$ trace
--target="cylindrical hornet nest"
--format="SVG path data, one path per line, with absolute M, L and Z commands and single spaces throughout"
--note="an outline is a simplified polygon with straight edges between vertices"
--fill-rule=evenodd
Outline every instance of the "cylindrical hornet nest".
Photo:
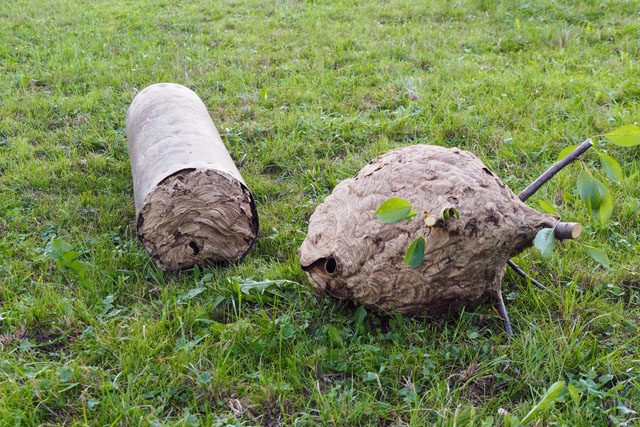
M 541 213 L 527 206 L 492 172 L 472 153 L 455 148 L 449 149 L 437 146 L 415 145 L 391 151 L 375 159 L 352 178 L 342 181 L 311 216 L 308 234 L 299 251 L 300 262 L 316 291 L 324 291 L 338 299 L 352 299 L 378 312 L 390 310 L 410 315 L 439 314 L 453 306 L 476 305 L 499 292 L 507 261 L 531 245 L 538 231 L 555 226 L 559 220 L 556 216 Z M 419 213 L 411 219 L 391 224 L 382 223 L 374 214 L 380 205 L 391 197 L 398 197 L 411 202 Z M 407 248 L 418 236 L 425 239 L 424 261 L 414 270 L 403 262 Z M 424 212 L 436 216 L 448 208 L 455 208 L 459 214 L 430 227 L 426 225 Z
M 203 102 L 193 91 L 181 85 L 165 83 L 148 86 L 136 96 L 127 113 L 126 124 L 133 182 L 138 237 L 159 267 L 165 270 L 177 270 L 206 262 L 239 261 L 245 256 L 257 238 L 259 224 L 255 202 L 225 146 Z

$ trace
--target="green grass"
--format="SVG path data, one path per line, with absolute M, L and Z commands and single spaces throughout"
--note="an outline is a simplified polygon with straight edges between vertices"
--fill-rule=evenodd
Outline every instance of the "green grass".
M 606 227 L 595 226 L 582 203 L 567 202 L 562 191 L 574 192 L 580 165 L 566 169 L 527 203 L 538 208 L 541 198 L 555 204 L 565 219 L 589 224 L 581 240 L 607 249 L 614 268 L 603 270 L 573 243 L 563 244 L 548 261 L 527 250 L 516 261 L 553 292 L 541 292 L 509 271 L 502 285 L 516 334 L 509 338 L 491 304 L 431 319 L 380 318 L 349 303 L 312 295 L 296 257 L 310 214 L 339 181 L 351 176 L 372 158 L 392 148 L 418 143 L 461 147 L 475 153 L 517 193 L 549 166 L 563 147 L 640 119 L 640 5 L 639 1 L 507 2 L 490 1 L 240 1 L 100 0 L 84 2 L 57 0 L 4 0 L 0 14 L 0 424 L 5 425 L 408 425 L 454 425 L 504 423 L 499 408 L 523 417 L 555 380 L 574 384 L 582 394 L 578 404 L 567 396 L 540 417 L 541 422 L 569 425 L 639 424 L 640 378 L 640 201 L 639 149 L 604 148 L 621 162 L 626 178 L 622 185 L 609 184 L 616 197 L 614 217 Z M 135 237 L 133 198 L 124 121 L 129 102 L 143 87 L 163 80 L 187 85 L 202 97 L 259 205 L 261 239 L 240 266 L 210 267 L 169 274 L 157 270 Z M 83 275 L 58 267 L 46 247 L 54 237 L 63 239 L 79 252 Z M 270 282 L 261 295 L 247 279 L 297 282 Z M 599 173 L 595 152 L 586 158 Z

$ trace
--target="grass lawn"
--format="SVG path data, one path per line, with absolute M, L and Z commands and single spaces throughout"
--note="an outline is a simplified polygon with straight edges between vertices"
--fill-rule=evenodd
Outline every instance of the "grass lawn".
M 517 193 L 550 166 L 564 147 L 640 119 L 640 3 L 636 1 L 337 1 L 3 0 L 0 10 L 0 425 L 437 425 L 504 425 L 503 410 L 522 418 L 556 380 L 575 386 L 575 400 L 565 389 L 554 407 L 540 413 L 538 425 L 640 424 L 640 210 L 640 148 L 618 148 L 601 139 L 600 147 L 619 160 L 627 178 L 620 185 L 607 181 L 616 198 L 613 217 L 605 227 L 591 220 L 584 204 L 573 200 L 580 164 L 571 165 L 527 202 L 534 207 L 546 199 L 565 219 L 587 225 L 581 241 L 606 249 L 613 264 L 607 271 L 572 242 L 562 244 L 548 261 L 528 249 L 515 261 L 551 289 L 544 293 L 509 270 L 502 285 L 516 335 L 508 338 L 492 303 L 437 318 L 378 317 L 353 304 L 313 295 L 296 255 L 314 209 L 338 183 L 387 150 L 412 144 L 454 145 L 474 152 Z M 187 85 L 202 97 L 259 206 L 261 230 L 258 242 L 241 266 L 205 267 L 166 275 L 154 266 L 135 236 L 133 195 L 124 122 L 133 95 L 146 86 L 163 80 Z M 52 239 L 63 239 L 81 258 L 75 270 L 58 266 Z M 595 175 L 606 181 L 594 151 L 584 158 Z

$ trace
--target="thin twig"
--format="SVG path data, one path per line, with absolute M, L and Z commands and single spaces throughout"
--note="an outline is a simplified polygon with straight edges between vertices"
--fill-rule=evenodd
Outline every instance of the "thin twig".
M 575 160 L 594 145 L 591 139 L 587 139 L 574 150 L 565 157 L 551 166 L 551 167 L 517 196 L 521 199 L 519 200 L 525 201 L 530 197 L 543 185 L 562 169 Z
M 587 139 L 574 150 L 565 157 L 554 164 L 545 172 L 518 195 L 519 199 L 524 202 L 529 198 L 557 173 L 569 164 L 576 160 L 581 155 L 593 146 L 593 143 L 591 139 Z M 542 290 L 548 290 L 545 286 L 538 282 L 517 266 L 513 261 L 509 260 L 507 263 L 515 272 L 535 285 Z
M 498 301 L 498 310 L 501 317 L 503 321 L 506 333 L 510 336 L 513 336 L 513 331 L 510 322 L 508 314 L 500 291 L 498 291 L 496 296 Z
M 516 264 L 512 261 L 508 259 L 507 263 L 516 273 L 525 279 L 530 281 L 533 284 L 542 290 L 547 290 L 547 287 L 546 287 L 539 282 L 534 279 L 530 276 Z

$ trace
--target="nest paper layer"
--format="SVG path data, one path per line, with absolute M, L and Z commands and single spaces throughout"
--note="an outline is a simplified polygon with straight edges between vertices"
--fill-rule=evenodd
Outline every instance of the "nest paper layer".
M 314 288 L 341 299 L 352 299 L 378 311 L 392 310 L 411 315 L 437 314 L 453 306 L 478 304 L 499 291 L 507 260 L 531 245 L 538 230 L 556 225 L 558 217 L 541 213 L 523 204 L 510 189 L 473 154 L 456 148 L 451 149 L 435 146 L 415 145 L 391 151 L 375 159 L 352 178 L 341 182 L 311 216 L 307 237 L 299 250 L 300 261 Z M 425 209 L 431 215 L 439 216 L 445 208 L 455 207 L 460 219 L 453 217 L 438 227 L 425 226 L 421 212 L 412 219 L 393 224 L 382 223 L 373 213 L 390 197 L 399 197 Z M 426 240 L 424 262 L 415 271 L 403 263 L 405 253 L 412 241 L 421 236 Z

